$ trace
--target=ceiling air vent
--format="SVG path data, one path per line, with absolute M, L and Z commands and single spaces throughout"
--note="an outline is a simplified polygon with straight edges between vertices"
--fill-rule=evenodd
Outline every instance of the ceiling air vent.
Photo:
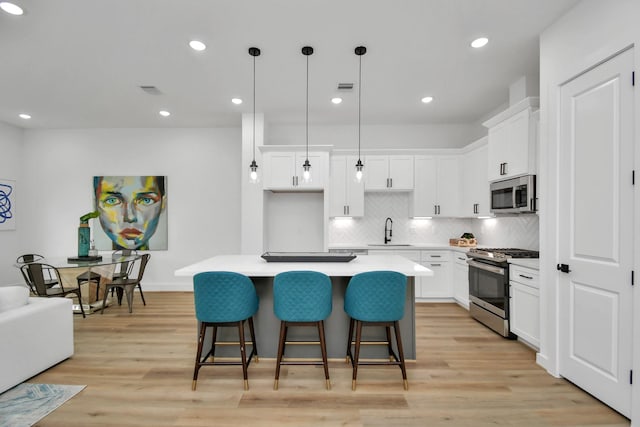
M 352 84 L 354 83 L 339 83 L 337 89 L 340 90 L 344 91 L 348 90 L 352 90 L 354 85 Z
M 146 93 L 152 95 L 161 95 L 162 93 L 158 88 L 152 85 L 140 85 L 139 88 L 143 90 Z

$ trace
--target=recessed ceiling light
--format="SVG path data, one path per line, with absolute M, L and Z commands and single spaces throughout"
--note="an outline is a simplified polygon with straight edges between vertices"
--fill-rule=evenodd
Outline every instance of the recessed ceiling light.
M 170 112 L 165 110 L 161 110 L 160 112 L 159 110 L 159 114 L 164 117 L 167 117 L 171 115 L 171 113 Z
M 485 37 L 481 37 L 476 39 L 471 42 L 471 46 L 474 48 L 480 48 L 484 46 L 488 43 L 489 39 Z
M 339 97 L 335 97 L 331 99 L 331 102 L 336 105 L 341 103 L 343 99 Z
M 426 96 L 421 99 L 421 102 L 425 103 L 429 103 L 433 101 L 433 97 L 431 96 Z
M 202 51 L 206 49 L 206 45 L 202 42 L 197 40 L 193 40 L 189 42 L 189 46 L 194 50 L 198 51 Z
M 19 113 L 19 117 L 26 120 L 31 119 L 31 115 L 25 113 L 21 113 L 20 115 Z
M 22 8 L 12 3 L 2 1 L 4 2 L 0 2 L 0 8 L 6 12 L 13 15 L 23 15 L 24 12 Z
M 243 102 L 243 100 L 239 98 L 232 98 L 232 100 L 231 100 L 233 104 L 238 105 L 242 104 Z

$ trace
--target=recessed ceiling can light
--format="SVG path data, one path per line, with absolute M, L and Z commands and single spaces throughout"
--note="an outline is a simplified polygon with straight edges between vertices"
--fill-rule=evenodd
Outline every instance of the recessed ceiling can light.
M 159 110 L 159 114 L 164 117 L 167 117 L 171 115 L 171 113 L 170 112 L 165 110 L 161 110 L 160 112 Z
M 31 119 L 31 115 L 25 113 L 21 113 L 20 115 L 19 113 L 19 117 L 26 120 Z
M 423 97 L 421 100 L 422 103 L 429 103 L 433 101 L 433 97 L 431 96 L 425 96 L 427 97 Z
M 24 12 L 22 8 L 12 3 L 2 1 L 4 2 L 0 2 L 0 8 L 6 12 L 10 14 L 20 16 L 18 15 L 23 15 Z
M 242 104 L 243 102 L 243 100 L 239 98 L 232 98 L 232 100 L 231 100 L 233 104 L 238 105 Z
M 193 40 L 189 42 L 189 46 L 194 50 L 199 51 L 203 51 L 206 49 L 206 45 L 202 42 L 197 40 Z
M 342 98 L 338 97 L 335 97 L 331 99 L 331 102 L 336 105 L 341 103 L 342 102 Z
M 480 48 L 484 46 L 488 43 L 489 39 L 485 37 L 481 37 L 476 39 L 471 42 L 471 47 L 476 48 Z

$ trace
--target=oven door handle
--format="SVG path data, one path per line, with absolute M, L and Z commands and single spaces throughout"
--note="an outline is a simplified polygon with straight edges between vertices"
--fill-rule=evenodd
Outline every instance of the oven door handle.
M 486 271 L 487 271 L 504 276 L 505 272 L 504 268 L 502 268 L 495 266 L 490 265 L 470 259 L 468 259 L 467 262 L 470 266 Z

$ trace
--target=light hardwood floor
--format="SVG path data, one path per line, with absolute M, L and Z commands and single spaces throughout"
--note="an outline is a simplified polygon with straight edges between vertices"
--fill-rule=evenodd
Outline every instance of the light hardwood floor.
M 275 360 L 263 359 L 249 367 L 250 391 L 244 391 L 240 366 L 202 367 L 196 392 L 190 390 L 196 346 L 196 324 L 191 293 L 146 292 L 147 306 L 143 307 L 136 291 L 133 314 L 129 314 L 125 305 L 107 308 L 104 315 L 94 314 L 84 319 L 75 315 L 75 356 L 33 378 L 29 382 L 88 385 L 83 391 L 40 422 L 39 426 L 253 426 L 481 426 L 489 425 L 548 426 L 629 426 L 628 420 L 565 380 L 553 378 L 535 363 L 535 353 L 521 343 L 503 339 L 469 317 L 467 311 L 454 304 L 417 304 L 417 361 L 408 365 L 409 391 L 404 391 L 399 369 L 395 367 L 360 367 L 357 392 L 351 391 L 351 367 L 341 360 L 330 361 L 331 391 L 325 389 L 322 368 L 311 366 L 283 366 L 278 392 L 272 389 Z

